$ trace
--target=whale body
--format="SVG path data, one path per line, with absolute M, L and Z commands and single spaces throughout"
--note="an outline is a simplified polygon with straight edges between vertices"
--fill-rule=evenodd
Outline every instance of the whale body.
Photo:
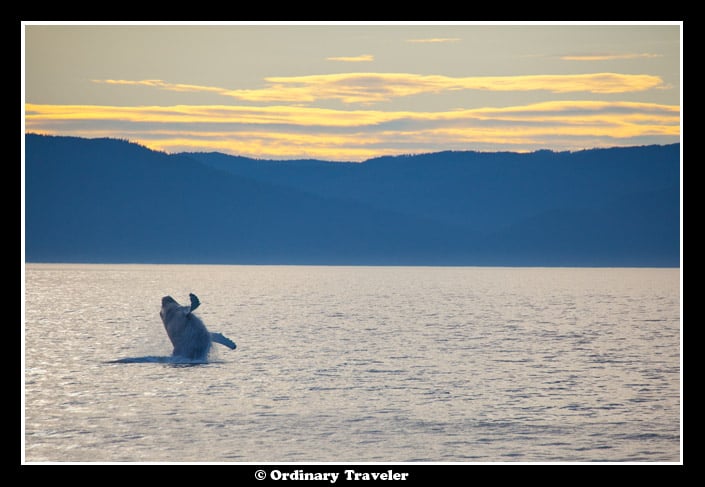
M 185 358 L 189 360 L 206 360 L 210 351 L 213 342 L 221 344 L 231 349 L 237 348 L 235 343 L 220 333 L 210 333 L 204 324 L 193 312 L 201 303 L 194 294 L 190 294 L 191 306 L 182 306 L 170 296 L 163 297 L 160 315 L 168 336 L 173 346 L 173 356 Z

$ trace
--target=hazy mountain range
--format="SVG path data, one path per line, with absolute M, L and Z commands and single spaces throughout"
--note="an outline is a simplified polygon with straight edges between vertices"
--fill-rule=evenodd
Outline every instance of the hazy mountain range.
M 26 260 L 32 262 L 141 262 L 176 263 L 422 265 L 661 266 L 679 266 L 679 203 L 680 145 L 585 150 L 576 152 L 493 153 L 447 152 L 370 159 L 362 163 L 257 160 L 214 153 L 163 154 L 123 140 L 40 136 L 26 135 L 25 182 Z

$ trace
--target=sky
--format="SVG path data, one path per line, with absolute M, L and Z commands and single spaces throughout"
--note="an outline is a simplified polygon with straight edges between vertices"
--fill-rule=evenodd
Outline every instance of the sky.
M 294 159 L 311 158 L 341 161 L 361 161 L 375 156 L 457 150 L 495 151 L 580 150 L 587 148 L 675 143 L 680 141 L 681 69 L 681 25 L 676 23 L 652 25 L 468 24 L 464 25 L 354 24 L 123 25 L 53 24 L 24 23 L 23 39 L 24 73 L 24 125 L 27 133 L 127 139 L 163 152 L 216 152 L 266 159 Z

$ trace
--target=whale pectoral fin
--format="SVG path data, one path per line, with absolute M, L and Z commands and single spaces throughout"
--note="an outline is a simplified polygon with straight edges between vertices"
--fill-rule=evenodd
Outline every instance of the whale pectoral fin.
M 215 333 L 211 332 L 211 340 L 214 342 L 219 343 L 231 349 L 235 349 L 236 348 L 236 344 L 231 340 L 226 337 L 220 333 Z
M 196 295 L 192 293 L 189 294 L 190 302 L 190 311 L 188 312 L 192 312 L 200 306 L 200 302 Z

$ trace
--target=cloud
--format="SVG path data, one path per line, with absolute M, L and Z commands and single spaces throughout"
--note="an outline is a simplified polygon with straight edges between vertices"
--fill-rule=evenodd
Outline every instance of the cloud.
M 177 92 L 209 92 L 223 95 L 227 95 L 229 90 L 224 88 L 199 85 L 172 83 L 157 79 L 141 80 L 125 80 L 107 79 L 103 80 L 97 79 L 93 79 L 92 82 L 96 83 L 113 85 L 134 86 L 143 86 Z
M 412 43 L 449 43 L 461 41 L 461 38 L 421 38 L 419 39 L 407 39 L 406 43 L 407 42 Z
M 561 60 L 576 61 L 603 61 L 618 60 L 663 57 L 659 54 L 645 53 L 628 53 L 624 54 L 597 54 L 575 55 L 565 55 L 560 57 Z
M 562 100 L 506 107 L 494 107 L 428 112 L 365 110 L 338 110 L 284 105 L 263 107 L 215 105 L 190 106 L 186 105 L 130 107 L 120 106 L 49 105 L 27 104 L 25 118 L 27 132 L 96 137 L 118 137 L 136 141 L 155 149 L 171 152 L 186 151 L 217 151 L 262 158 L 297 158 L 312 157 L 336 160 L 362 160 L 379 155 L 447 150 L 491 150 L 580 149 L 588 147 L 678 142 L 680 135 L 680 107 L 671 105 L 633 102 Z
M 388 101 L 396 98 L 422 94 L 464 90 L 515 92 L 534 91 L 544 91 L 556 93 L 584 92 L 602 94 L 634 92 L 665 87 L 662 79 L 657 76 L 642 74 L 599 73 L 550 75 L 532 75 L 481 77 L 452 77 L 440 75 L 423 75 L 404 73 L 340 73 L 331 74 L 285 77 L 266 77 L 267 87 L 255 89 L 229 89 L 217 87 L 170 83 L 160 80 L 93 80 L 98 83 L 145 86 L 179 92 L 210 92 L 249 102 L 261 102 L 312 103 L 319 100 L 337 100 L 349 104 L 356 103 L 369 104 Z
M 368 54 L 366 55 L 362 55 L 347 57 L 343 56 L 339 57 L 329 57 L 325 59 L 329 61 L 350 62 L 370 62 L 374 61 L 374 56 Z
M 585 92 L 607 94 L 633 92 L 663 87 L 663 81 L 659 76 L 609 73 L 600 73 L 569 75 L 545 75 L 478 77 L 451 77 L 439 75 L 423 75 L 403 73 L 343 73 L 292 77 L 267 77 L 268 87 L 254 90 L 232 90 L 225 94 L 242 100 L 262 102 L 280 101 L 309 103 L 318 100 L 337 100 L 347 103 L 373 103 L 389 101 L 395 98 L 430 93 L 465 90 L 494 91 L 546 91 L 554 93 Z
M 616 120 L 656 121 L 661 124 L 678 126 L 680 111 L 678 106 L 648 103 L 630 102 L 569 101 L 554 101 L 507 107 L 490 107 L 431 112 L 363 110 L 339 110 L 313 107 L 279 106 L 258 107 L 252 106 L 208 105 L 143 106 L 137 107 L 84 105 L 49 105 L 27 104 L 25 117 L 28 124 L 39 123 L 46 120 L 61 121 L 79 120 L 88 121 L 112 120 L 147 123 L 217 124 L 234 123 L 250 125 L 284 125 L 308 127 L 373 127 L 385 123 L 403 121 L 449 121 L 494 120 L 506 122 L 547 121 L 564 123 L 575 122 L 581 123 L 593 119 L 599 122 L 612 122 Z

